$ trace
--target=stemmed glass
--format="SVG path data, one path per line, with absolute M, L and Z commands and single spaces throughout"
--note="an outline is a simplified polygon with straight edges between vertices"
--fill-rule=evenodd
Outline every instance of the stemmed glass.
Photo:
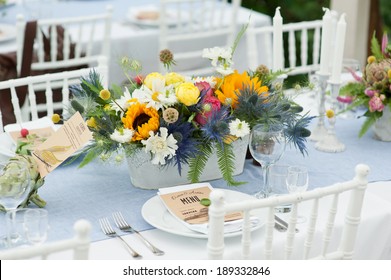
M 257 124 L 259 125 L 254 126 L 252 130 L 250 135 L 249 148 L 251 154 L 255 160 L 261 164 L 263 173 L 263 188 L 253 196 L 257 198 L 265 198 L 269 196 L 271 192 L 268 182 L 268 172 L 270 165 L 278 161 L 281 157 L 285 149 L 286 140 L 284 135 L 283 126 L 278 125 Z
M 16 209 L 22 202 L 26 200 L 31 190 L 31 179 L 28 166 L 21 161 L 11 160 L 6 163 L 0 163 L 0 205 L 2 205 L 7 212 Z M 3 238 L 2 242 L 4 246 L 12 246 L 14 242 L 17 242 L 18 237 L 17 236 L 7 239 Z M 11 221 L 15 221 L 15 211 L 11 211 Z
M 289 167 L 288 168 L 288 172 L 286 180 L 287 190 L 288 188 L 289 193 L 300 193 L 305 192 L 308 188 L 309 179 L 308 178 L 308 172 L 306 167 L 300 166 L 291 166 Z M 305 217 L 303 216 L 298 216 L 297 219 L 297 223 L 302 223 L 306 221 Z

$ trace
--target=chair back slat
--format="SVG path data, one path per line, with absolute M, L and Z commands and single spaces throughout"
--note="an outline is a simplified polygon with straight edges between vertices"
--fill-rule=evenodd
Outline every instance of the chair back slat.
M 333 196 L 329 211 L 324 231 L 322 248 L 321 255 L 324 256 L 327 254 L 328 247 L 331 239 L 332 231 L 334 227 L 336 212 L 337 214 L 338 202 L 339 194 L 337 193 Z
M 284 258 L 286 259 L 290 259 L 292 254 L 294 245 L 295 231 L 297 222 L 298 210 L 298 203 L 293 203 L 291 208 L 291 212 L 289 221 L 289 225 L 287 230 L 285 246 L 284 251 Z
M 242 244 L 242 254 L 244 259 L 249 259 L 250 255 L 251 236 L 251 232 L 250 215 L 249 211 L 244 211 L 243 214 L 243 221 L 244 221 L 243 225 Z
M 315 228 L 316 230 L 317 219 L 319 211 L 319 199 L 317 198 L 313 200 L 312 208 L 310 214 L 308 223 L 307 234 L 304 242 L 303 259 L 307 259 L 309 258 L 310 250 L 311 250 L 314 238 Z
M 38 118 L 38 113 L 36 100 L 36 96 L 34 88 L 32 83 L 30 82 L 29 81 L 28 88 L 28 96 L 30 105 L 31 119 L 32 120 L 37 120 Z M 26 114 L 23 118 L 24 120 L 28 119 L 28 116 Z
M 306 259 L 352 259 L 354 252 L 354 246 L 360 220 L 363 199 L 368 182 L 367 178 L 369 171 L 369 167 L 360 163 L 356 168 L 356 175 L 352 180 L 297 194 L 288 194 L 259 200 L 251 199 L 244 201 L 226 203 L 224 190 L 214 189 L 210 195 L 211 203 L 209 210 L 209 227 L 207 249 L 209 259 L 222 259 L 224 255 L 224 216 L 230 213 L 243 211 L 247 213 L 252 210 L 261 210 L 265 215 L 264 231 L 253 232 L 253 239 L 262 237 L 264 244 L 260 255 L 258 248 L 256 252 L 250 252 L 255 242 L 248 237 L 249 233 L 247 229 L 243 231 L 242 242 L 247 243 L 242 245 L 243 258 L 250 258 L 255 253 L 257 258 L 268 259 L 281 258 L 288 259 L 304 257 Z M 283 245 L 284 249 L 281 257 L 281 247 L 276 251 L 274 239 L 275 207 L 288 204 L 292 204 L 291 212 L 287 221 L 288 227 Z M 296 230 L 298 209 L 305 201 L 311 208 L 306 232 L 300 232 L 304 244 L 294 243 L 298 238 Z M 340 194 L 345 193 L 349 194 L 346 211 L 340 215 L 345 217 L 341 234 L 337 235 L 333 234 L 336 215 L 339 209 L 338 204 Z M 319 225 L 319 209 L 320 201 L 322 201 L 322 207 L 328 207 L 322 211 L 327 213 L 325 229 L 320 228 L 325 225 Z M 321 237 L 323 232 L 323 241 L 318 252 L 310 254 L 312 248 L 315 235 Z M 337 249 L 330 252 L 329 245 L 332 238 L 339 244 Z M 248 224 L 249 217 L 245 216 L 245 228 Z

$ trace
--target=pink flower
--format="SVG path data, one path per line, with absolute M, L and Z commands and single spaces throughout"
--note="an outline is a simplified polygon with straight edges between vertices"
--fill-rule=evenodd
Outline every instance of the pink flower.
M 364 93 L 369 97 L 372 97 L 378 92 L 370 88 L 366 88 L 368 89 L 365 89 Z
M 213 96 L 208 96 L 202 100 L 202 112 L 198 113 L 195 118 L 196 121 L 201 125 L 205 125 L 210 117 L 213 113 L 220 110 L 221 106 L 219 99 Z
M 389 57 L 388 56 L 386 52 L 386 50 L 388 43 L 388 37 L 386 33 L 384 33 L 382 39 L 382 44 L 381 49 L 382 53 L 385 57 Z
M 353 97 L 351 96 L 338 96 L 337 99 L 339 102 L 348 104 L 352 103 L 353 99 Z
M 205 97 L 212 97 L 213 95 L 213 90 L 209 83 L 204 81 L 200 81 L 200 82 L 195 83 L 195 87 L 196 85 L 201 93 L 204 90 L 206 90 Z
M 353 69 L 349 67 L 345 67 L 345 70 L 346 68 L 357 82 L 362 82 L 362 78 L 358 75 L 357 74 Z
M 381 98 L 377 96 L 373 96 L 369 101 L 369 110 L 370 112 L 374 112 L 377 111 L 382 112 L 383 108 L 384 108 L 384 104 L 382 103 Z

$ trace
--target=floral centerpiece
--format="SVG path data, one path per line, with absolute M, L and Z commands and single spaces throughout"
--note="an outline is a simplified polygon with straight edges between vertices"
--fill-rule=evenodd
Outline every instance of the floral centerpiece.
M 348 109 L 360 106 L 366 109 L 365 113 L 363 114 L 366 118 L 359 133 L 360 137 L 364 135 L 372 125 L 375 125 L 385 114 L 389 115 L 391 108 L 391 47 L 388 43 L 387 34 L 384 34 L 383 37 L 381 47 L 374 35 L 371 41 L 371 49 L 372 55 L 368 57 L 367 64 L 364 69 L 362 78 L 352 73 L 356 81 L 348 84 L 341 88 L 339 95 L 350 99 L 352 103 L 348 107 Z M 389 123 L 389 127 L 391 127 L 391 119 L 387 120 Z
M 211 60 L 217 74 L 213 76 L 203 77 L 185 77 L 169 69 L 175 63 L 172 53 L 168 50 L 162 50 L 159 57 L 166 67 L 167 73 L 152 72 L 142 78 L 139 74 L 141 67 L 139 62 L 124 57 L 121 62 L 129 81 L 128 85 L 124 87 L 114 85 L 109 89 L 103 88 L 97 73 L 93 72 L 87 77 L 82 78 L 80 86 L 73 88 L 72 92 L 74 97 L 71 101 L 70 114 L 79 111 L 86 120 L 89 127 L 93 133 L 93 143 L 88 147 L 81 165 L 83 166 L 98 156 L 102 159 L 114 158 L 119 161 L 125 156 L 130 157 L 140 151 L 147 154 L 152 164 L 160 166 L 177 166 L 178 173 L 182 175 L 183 166 L 188 164 L 189 170 L 186 176 L 190 182 L 198 182 L 210 155 L 216 150 L 218 165 L 222 176 L 229 186 L 241 184 L 232 177 L 235 155 L 231 145 L 237 140 L 248 136 L 252 127 L 259 123 L 284 125 L 287 141 L 293 143 L 304 155 L 306 151 L 305 142 L 311 132 L 306 128 L 311 118 L 306 115 L 301 115 L 302 108 L 287 98 L 279 91 L 270 91 L 270 85 L 273 74 L 265 67 L 259 67 L 256 71 L 240 73 L 233 68 L 232 56 L 238 39 L 233 48 L 225 49 L 216 47 L 204 50 L 203 57 Z

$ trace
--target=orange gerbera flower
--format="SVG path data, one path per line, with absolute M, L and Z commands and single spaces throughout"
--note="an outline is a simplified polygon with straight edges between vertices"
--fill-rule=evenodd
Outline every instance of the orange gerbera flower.
M 145 104 L 141 104 L 137 102 L 129 107 L 125 115 L 122 119 L 125 128 L 131 129 L 135 131 L 131 141 L 136 141 L 150 138 L 149 132 L 151 131 L 156 132 L 160 126 L 158 112 L 153 108 L 147 108 Z
M 262 86 L 262 84 L 258 77 L 251 78 L 247 72 L 238 73 L 236 69 L 233 73 L 225 77 L 221 84 L 220 89 L 216 90 L 216 94 L 221 103 L 226 105 L 230 105 L 235 109 L 238 102 L 238 96 L 240 95 L 240 91 L 246 86 L 250 86 L 256 90 L 259 95 L 268 91 L 268 86 Z

